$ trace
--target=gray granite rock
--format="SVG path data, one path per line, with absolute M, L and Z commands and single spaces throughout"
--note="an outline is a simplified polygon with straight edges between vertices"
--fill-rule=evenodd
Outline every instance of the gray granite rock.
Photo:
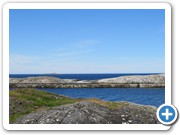
M 45 76 L 41 77 L 40 76 L 38 77 L 34 77 L 20 78 L 10 78 L 9 81 L 11 83 L 31 83 L 29 84 L 34 83 L 66 83 L 66 80 L 54 77 Z M 67 81 L 69 81 L 68 79 Z
M 143 75 L 125 76 L 113 78 L 104 79 L 96 80 L 86 80 L 66 79 L 62 79 L 54 77 L 38 77 L 18 78 L 11 78 L 9 79 L 10 85 L 10 87 L 17 88 L 124 88 L 122 87 L 127 88 L 132 87 L 136 88 L 140 87 L 147 88 L 156 88 L 165 87 L 165 78 L 164 74 L 160 74 L 156 75 Z
M 115 109 L 111 109 L 105 106 L 99 105 L 95 103 L 83 101 L 84 102 L 80 102 L 72 104 L 55 107 L 51 108 L 52 109 L 37 112 L 26 115 L 16 120 L 15 124 L 154 124 L 159 123 L 156 117 L 156 108 L 151 106 L 143 106 L 131 103 L 126 103 L 126 105 L 120 108 Z
M 101 79 L 96 82 L 101 83 L 103 82 L 104 83 L 127 83 L 131 84 L 135 83 L 144 84 L 164 84 L 165 82 L 165 78 L 164 74 L 159 74 L 157 75 L 141 75 L 127 76 L 117 77 L 115 78 Z

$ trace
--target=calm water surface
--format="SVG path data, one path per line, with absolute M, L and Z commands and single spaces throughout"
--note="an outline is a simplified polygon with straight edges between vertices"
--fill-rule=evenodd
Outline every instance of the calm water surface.
M 67 96 L 74 98 L 97 98 L 102 100 L 111 101 L 125 101 L 132 102 L 145 105 L 152 105 L 157 107 L 164 103 L 165 103 L 165 89 L 163 88 L 90 88 L 92 89 L 87 88 L 75 89 L 76 88 L 70 89 L 64 89 L 60 88 L 54 89 L 55 88 L 50 89 L 46 88 L 47 89 L 39 89 L 41 90 L 57 94 L 59 94 Z M 108 78 L 124 76 L 133 75 L 151 75 L 148 73 L 144 73 L 138 74 L 140 73 L 130 74 L 131 73 L 126 74 L 122 73 L 124 74 L 10 74 L 9 77 L 14 78 L 37 77 L 35 76 L 49 76 L 56 77 L 64 79 L 70 79 L 89 80 L 94 80 Z M 150 73 L 153 74 L 158 74 L 156 73 Z
M 46 89 L 41 88 L 40 90 L 41 90 L 57 94 L 68 96 L 74 98 L 97 98 L 102 100 L 111 101 L 125 101 L 132 102 L 144 105 L 152 105 L 158 107 L 162 104 L 166 103 L 165 102 L 165 89 L 163 88 L 90 88 L 92 89 L 87 88 L 83 88 L 63 89 L 62 88 L 52 89 L 44 88 Z

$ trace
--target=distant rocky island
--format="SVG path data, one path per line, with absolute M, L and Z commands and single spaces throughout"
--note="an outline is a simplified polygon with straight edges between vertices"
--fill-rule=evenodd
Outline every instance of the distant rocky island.
M 9 78 L 9 84 L 10 88 L 129 88 L 161 88 L 165 87 L 165 75 L 163 74 L 157 74 L 155 75 L 138 75 L 128 76 L 124 76 L 113 78 L 104 79 L 94 80 L 86 80 L 68 79 L 64 79 L 53 77 L 45 76 L 21 78 Z

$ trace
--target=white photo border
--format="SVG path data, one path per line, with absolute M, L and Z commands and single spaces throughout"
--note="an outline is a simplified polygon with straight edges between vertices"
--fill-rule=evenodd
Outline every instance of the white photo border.
M 165 104 L 167 104 L 171 105 L 171 7 L 169 4 L 165 3 L 6 3 L 3 8 L 3 125 L 6 130 L 166 130 L 170 129 L 170 126 L 166 126 L 161 124 L 9 124 L 9 9 L 164 9 L 165 11 Z

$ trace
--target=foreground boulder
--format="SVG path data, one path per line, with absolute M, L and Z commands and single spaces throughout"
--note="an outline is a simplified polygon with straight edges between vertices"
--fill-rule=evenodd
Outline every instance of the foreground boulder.
M 26 115 L 22 117 L 17 119 L 15 122 L 17 124 L 111 124 L 109 123 L 116 124 L 154 124 L 159 123 L 156 117 L 156 109 L 155 107 L 147 106 L 143 106 L 131 103 L 123 102 L 121 107 L 113 109 L 106 106 L 100 105 L 96 103 L 85 101 L 81 101 L 83 102 L 79 102 L 72 104 L 55 107 L 54 107 L 48 110 L 40 111 Z

